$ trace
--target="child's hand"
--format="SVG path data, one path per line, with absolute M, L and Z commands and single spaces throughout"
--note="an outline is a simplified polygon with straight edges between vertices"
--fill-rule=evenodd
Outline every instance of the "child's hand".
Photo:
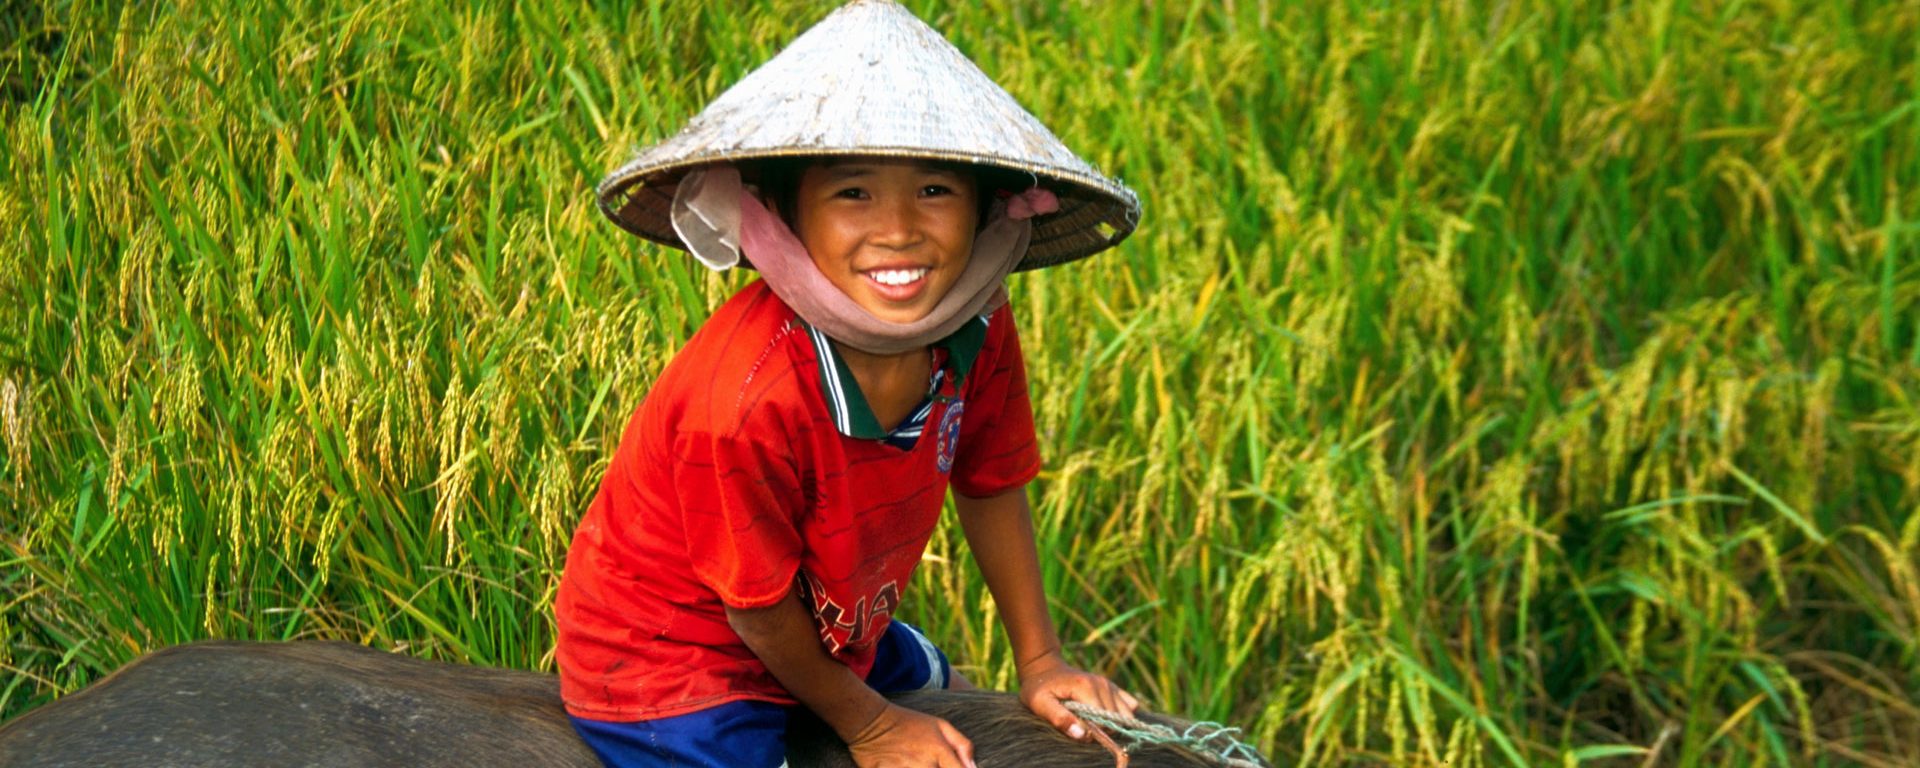
M 1083 671 L 1068 664 L 1056 651 L 1029 663 L 1021 670 L 1020 697 L 1029 709 L 1075 740 L 1084 741 L 1091 737 L 1087 728 L 1065 705 L 1065 701 L 1074 701 L 1106 711 L 1131 717 L 1138 706 L 1137 699 L 1104 677 Z
M 890 704 L 848 743 L 849 750 L 859 768 L 973 768 L 971 742 L 946 720 Z

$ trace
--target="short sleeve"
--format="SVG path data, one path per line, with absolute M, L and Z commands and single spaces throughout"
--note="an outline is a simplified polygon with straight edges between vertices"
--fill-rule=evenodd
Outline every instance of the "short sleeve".
M 987 338 L 974 369 L 967 378 L 960 434 L 950 481 L 955 493 L 972 498 L 990 497 L 1024 485 L 1038 474 L 1040 461 L 1023 357 L 1011 311 L 1005 305 L 990 317 Z
M 680 501 L 688 554 L 694 576 L 715 592 L 726 606 L 752 609 L 772 605 L 785 596 L 799 566 L 803 546 L 796 522 L 803 504 L 796 461 L 790 446 L 773 447 L 772 441 L 741 435 L 729 436 L 689 433 L 677 438 L 673 473 L 674 491 Z

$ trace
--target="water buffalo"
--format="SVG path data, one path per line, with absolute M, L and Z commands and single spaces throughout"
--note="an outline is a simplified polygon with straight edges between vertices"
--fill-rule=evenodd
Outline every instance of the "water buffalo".
M 257 643 L 207 641 L 153 652 L 85 689 L 0 726 L 0 766 L 34 768 L 61 766 L 449 766 L 465 768 L 599 765 L 563 717 L 556 677 L 538 673 L 447 664 L 335 642 Z M 974 741 L 978 766 L 1098 766 L 1116 763 L 1104 746 L 1071 742 L 1027 712 L 1011 694 L 980 691 L 938 691 L 903 695 L 896 702 L 949 719 Z M 854 766 L 842 743 L 816 719 L 798 717 L 789 733 L 789 761 L 793 768 Z M 1171 746 L 1140 745 L 1130 749 L 1131 766 L 1206 766 L 1197 755 Z M 1142 718 L 1184 729 L 1185 722 L 1147 714 Z

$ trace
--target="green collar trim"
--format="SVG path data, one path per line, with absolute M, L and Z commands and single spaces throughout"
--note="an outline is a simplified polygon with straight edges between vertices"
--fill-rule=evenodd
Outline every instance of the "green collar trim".
M 888 433 L 881 428 L 857 382 L 844 360 L 835 353 L 828 337 L 817 329 L 803 321 L 820 361 L 820 384 L 823 396 L 837 429 L 841 434 L 858 439 L 885 439 Z M 965 323 L 952 334 L 934 342 L 932 346 L 944 349 L 948 354 L 942 368 L 950 375 L 956 389 L 964 382 L 984 344 L 988 322 L 987 316 L 979 316 Z

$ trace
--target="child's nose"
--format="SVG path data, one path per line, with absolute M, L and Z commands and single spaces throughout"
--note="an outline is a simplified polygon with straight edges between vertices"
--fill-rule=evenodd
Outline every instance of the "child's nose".
M 895 199 L 885 201 L 874 209 L 872 223 L 872 240 L 877 245 L 893 248 L 909 247 L 920 240 L 920 217 L 912 199 Z

